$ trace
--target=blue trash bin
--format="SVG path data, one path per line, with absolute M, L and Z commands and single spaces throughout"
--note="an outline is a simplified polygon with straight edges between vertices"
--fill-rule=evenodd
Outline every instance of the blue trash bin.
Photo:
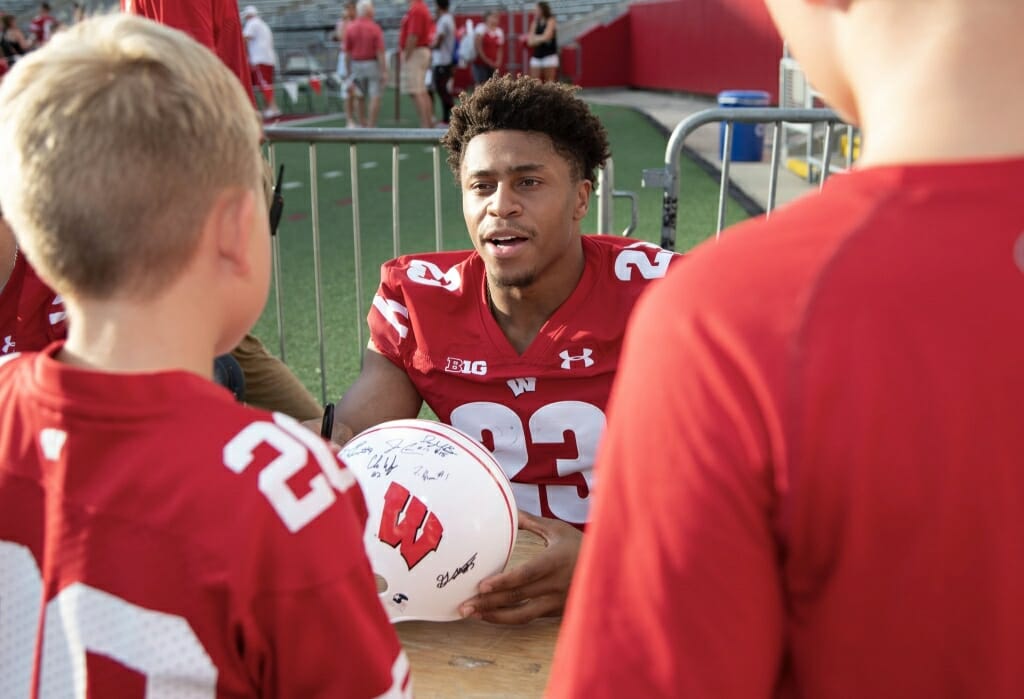
M 764 133 L 764 124 L 748 124 L 736 122 L 734 124 L 730 156 L 732 161 L 756 162 L 762 160 Z M 718 105 L 722 107 L 766 107 L 770 105 L 770 94 L 764 91 L 750 90 L 731 90 L 720 92 L 717 97 Z M 720 129 L 719 151 L 724 157 L 726 122 L 721 122 Z

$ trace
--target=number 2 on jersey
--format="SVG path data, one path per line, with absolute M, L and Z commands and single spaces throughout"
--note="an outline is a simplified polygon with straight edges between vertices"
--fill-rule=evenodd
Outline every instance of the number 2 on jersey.
M 512 483 L 518 508 L 534 514 L 541 514 L 542 490 L 552 515 L 570 523 L 581 524 L 586 523 L 589 506 L 589 494 L 593 486 L 593 466 L 599 441 L 605 426 L 605 415 L 596 405 L 579 401 L 559 401 L 538 408 L 525 424 L 513 410 L 504 405 L 491 402 L 473 402 L 462 405 L 452 411 L 450 419 L 453 426 L 482 442 L 485 432 L 490 433 L 494 446 L 493 453 L 510 479 L 514 479 L 530 462 L 528 442 L 536 445 L 566 443 L 565 431 L 574 433 L 578 453 L 575 458 L 555 459 L 556 474 L 544 474 L 544 477 L 564 479 L 579 472 L 586 481 L 588 494 L 581 498 L 576 485 Z

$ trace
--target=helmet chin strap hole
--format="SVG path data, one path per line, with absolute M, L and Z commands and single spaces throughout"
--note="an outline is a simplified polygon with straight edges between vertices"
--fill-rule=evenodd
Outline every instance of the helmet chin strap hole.
M 379 594 L 387 591 L 389 587 L 387 580 L 379 574 L 375 574 L 375 578 L 377 587 L 377 591 Z

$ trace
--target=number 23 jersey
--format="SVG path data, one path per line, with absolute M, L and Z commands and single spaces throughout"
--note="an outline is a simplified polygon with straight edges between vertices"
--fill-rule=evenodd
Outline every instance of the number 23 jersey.
M 597 445 L 605 426 L 605 409 L 618 362 L 625 326 L 637 298 L 652 280 L 662 277 L 677 256 L 650 243 L 611 236 L 582 236 L 586 267 L 575 290 L 545 323 L 535 339 L 521 355 L 513 348 L 490 312 L 485 291 L 486 267 L 475 250 L 401 256 L 382 265 L 382 280 L 368 318 L 373 347 L 405 371 L 425 401 L 441 420 L 461 429 L 490 448 L 512 482 L 518 507 L 528 512 L 562 520 L 580 527 L 587 521 Z

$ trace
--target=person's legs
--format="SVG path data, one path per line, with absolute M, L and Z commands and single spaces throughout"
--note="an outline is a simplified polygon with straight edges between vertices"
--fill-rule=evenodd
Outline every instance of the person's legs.
M 486 81 L 489 76 L 488 69 L 487 67 L 479 64 L 473 63 L 471 66 L 471 71 L 475 86 L 478 85 Z
M 541 69 L 541 80 L 545 82 L 551 82 L 556 80 L 557 74 L 557 66 L 553 67 L 546 67 Z
M 447 123 L 450 119 L 451 110 L 454 104 L 454 100 L 449 90 L 449 82 L 452 72 L 452 65 L 434 66 L 434 84 L 440 99 L 442 106 L 442 122 Z
M 368 115 L 365 125 L 371 128 L 376 128 L 378 121 L 380 106 L 380 74 L 379 69 L 375 65 L 373 74 L 367 79 L 366 96 L 368 100 Z
M 431 128 L 433 124 L 432 106 L 429 95 L 426 90 L 426 74 L 430 67 L 430 50 L 424 47 L 419 47 L 413 52 L 408 61 L 407 72 L 403 77 L 405 87 L 411 96 L 416 109 L 421 128 Z
M 238 363 L 244 376 L 244 387 L 245 399 L 248 404 L 267 410 L 282 412 L 298 420 L 302 421 L 320 417 L 322 413 L 321 405 L 284 363 L 270 353 L 256 337 L 248 333 L 230 354 Z

